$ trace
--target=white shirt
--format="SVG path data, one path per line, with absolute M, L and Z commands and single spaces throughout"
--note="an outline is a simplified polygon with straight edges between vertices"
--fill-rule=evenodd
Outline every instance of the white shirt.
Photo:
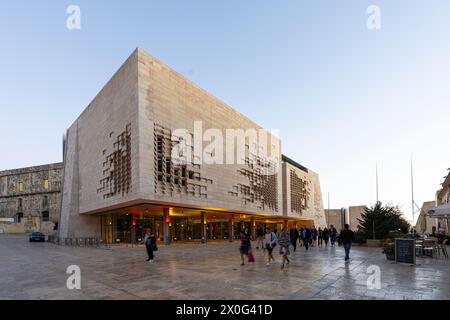
M 277 239 L 276 235 L 272 232 L 268 233 L 266 233 L 265 236 L 265 244 L 273 245 L 271 244 L 276 243 Z

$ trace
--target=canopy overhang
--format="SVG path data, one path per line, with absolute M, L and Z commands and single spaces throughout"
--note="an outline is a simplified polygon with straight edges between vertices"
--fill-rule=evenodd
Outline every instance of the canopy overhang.
M 429 209 L 427 213 L 429 217 L 434 218 L 450 218 L 450 203 L 448 203 L 436 207 L 434 208 Z

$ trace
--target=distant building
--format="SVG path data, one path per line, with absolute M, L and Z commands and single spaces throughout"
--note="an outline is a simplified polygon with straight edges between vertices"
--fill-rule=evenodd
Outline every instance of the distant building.
M 436 201 L 428 201 L 423 203 L 419 216 L 416 222 L 415 229 L 418 234 L 423 235 L 427 234 L 432 234 L 435 227 L 435 218 L 432 218 L 427 214 L 428 210 L 436 206 Z
M 51 164 L 10 170 L 0 171 L 0 233 L 20 233 L 36 231 L 42 231 L 48 233 L 52 231 L 59 220 L 61 193 L 61 180 L 63 165 L 62 163 Z
M 362 214 L 367 207 L 367 206 L 363 205 L 358 206 L 350 206 L 349 208 L 333 209 L 325 209 L 325 216 L 327 220 L 327 226 L 333 225 L 338 231 L 343 228 L 345 223 L 349 224 L 351 229 L 356 231 L 359 227 L 359 223 L 358 219 L 361 219 Z
M 342 215 L 341 210 L 342 209 L 325 209 L 325 215 L 328 227 L 332 225 L 338 230 L 341 229 L 343 225 L 342 224 L 343 221 L 341 215 Z
M 436 232 L 450 234 L 450 225 L 448 220 L 450 216 L 450 173 L 449 171 L 442 184 L 442 188 L 437 191 L 435 197 L 435 201 L 424 202 L 415 226 L 416 230 L 419 234 L 432 234 Z

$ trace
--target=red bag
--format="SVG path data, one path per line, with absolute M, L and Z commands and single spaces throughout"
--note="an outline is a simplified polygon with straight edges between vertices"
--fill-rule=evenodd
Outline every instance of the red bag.
M 248 255 L 248 262 L 255 262 L 255 258 L 251 250 L 250 252 L 249 250 Z

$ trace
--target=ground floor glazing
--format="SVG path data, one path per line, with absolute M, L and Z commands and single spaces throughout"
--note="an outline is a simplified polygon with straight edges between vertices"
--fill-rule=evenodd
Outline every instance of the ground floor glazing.
M 272 217 L 242 214 L 209 212 L 197 210 L 187 210 L 156 207 L 144 207 L 139 209 L 131 208 L 100 215 L 101 223 L 101 237 L 105 243 L 111 244 L 128 243 L 139 243 L 143 241 L 147 229 L 151 229 L 158 241 L 166 243 L 197 241 L 203 242 L 210 241 L 232 241 L 240 238 L 241 230 L 248 228 L 254 238 L 259 227 L 263 229 L 267 227 L 277 231 L 294 224 L 298 227 L 305 226 L 311 226 L 315 223 L 311 220 L 290 219 L 283 217 Z

